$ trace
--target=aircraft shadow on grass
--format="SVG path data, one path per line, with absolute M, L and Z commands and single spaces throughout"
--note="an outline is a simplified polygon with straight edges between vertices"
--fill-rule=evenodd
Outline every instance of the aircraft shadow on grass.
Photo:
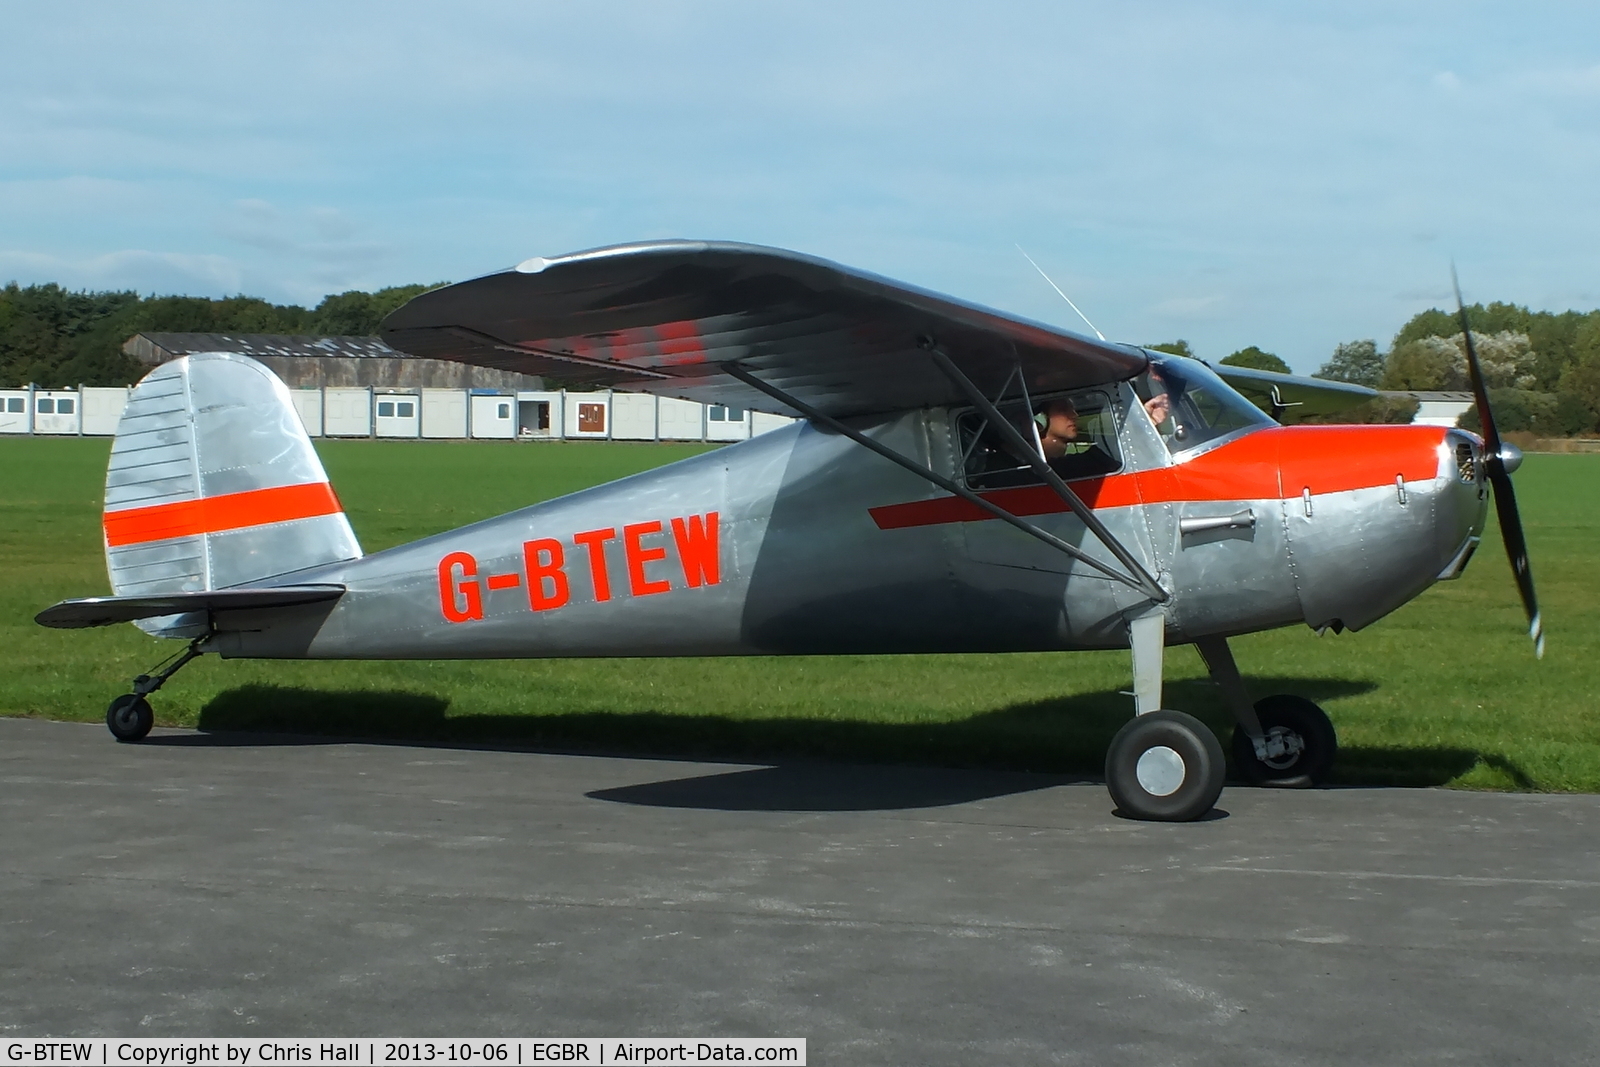
M 153 735 L 146 744 L 229 746 L 328 744 L 354 739 L 415 746 L 517 750 L 775 764 L 594 791 L 595 799 L 648 806 L 736 810 L 867 810 L 937 806 L 1035 790 L 1073 781 L 1098 781 L 1106 746 L 1132 713 L 1128 696 L 1111 690 L 1010 705 L 955 721 L 886 723 L 794 718 L 741 719 L 648 712 L 448 716 L 449 700 L 429 694 L 249 685 L 220 693 L 200 711 L 197 735 Z M 1336 778 L 1344 786 L 1436 786 L 1452 781 L 1482 762 L 1502 772 L 1523 789 L 1535 785 L 1521 769 L 1503 757 L 1454 746 L 1342 748 Z M 1191 710 L 1227 740 L 1233 724 L 1214 687 L 1202 678 L 1169 681 L 1165 703 Z M 1379 683 L 1367 680 L 1264 677 L 1250 680 L 1255 692 L 1293 692 L 1321 702 L 1373 691 Z

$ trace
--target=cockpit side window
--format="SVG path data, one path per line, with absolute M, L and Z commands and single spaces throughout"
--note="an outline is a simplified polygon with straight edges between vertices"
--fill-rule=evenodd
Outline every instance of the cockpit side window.
M 1187 358 L 1152 354 L 1151 367 L 1133 382 L 1136 393 L 1171 453 L 1178 454 L 1213 440 L 1247 430 L 1275 425 L 1272 419 L 1230 387 L 1201 362 Z
M 1111 398 L 1104 392 L 1096 390 L 1037 399 L 1030 409 L 1019 403 L 997 405 L 1000 411 L 1064 481 L 1101 476 L 1119 471 L 1122 465 Z M 966 485 L 977 490 L 1044 484 L 1026 460 L 1012 453 L 1001 435 L 979 411 L 962 414 L 957 423 Z

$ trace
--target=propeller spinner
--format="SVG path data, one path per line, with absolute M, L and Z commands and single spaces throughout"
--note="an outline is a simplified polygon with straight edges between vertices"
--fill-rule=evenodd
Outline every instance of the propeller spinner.
M 1542 658 L 1545 646 L 1542 624 L 1529 563 L 1527 548 L 1510 474 L 1521 463 L 1522 453 L 1513 445 L 1501 441 L 1493 416 L 1458 280 L 1452 267 L 1452 276 L 1465 345 L 1467 365 L 1484 442 L 1483 462 L 1486 476 L 1493 488 L 1494 501 L 1503 539 L 1517 585 L 1529 622 L 1529 634 L 1534 643 L 1536 657 Z

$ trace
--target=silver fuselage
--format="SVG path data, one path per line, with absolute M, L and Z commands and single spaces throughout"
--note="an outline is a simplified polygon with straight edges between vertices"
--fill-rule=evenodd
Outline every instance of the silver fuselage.
M 226 656 L 337 658 L 505 658 L 1046 650 L 1127 647 L 1126 619 L 1149 606 L 1138 591 L 1104 576 L 838 435 L 802 423 L 726 448 L 353 561 L 281 576 L 270 583 L 337 583 L 348 590 L 337 602 L 288 610 L 218 613 L 210 648 Z M 1116 388 L 1122 471 L 1072 483 L 1115 537 L 1128 546 L 1171 596 L 1165 610 L 1169 644 L 1290 625 L 1360 629 L 1462 566 L 1483 525 L 1486 502 L 1475 437 L 1431 427 L 1265 427 L 1171 455 L 1126 383 Z M 958 476 L 957 410 L 933 408 L 855 424 L 871 437 L 952 477 Z M 1044 486 L 984 494 L 1100 560 L 1113 558 Z

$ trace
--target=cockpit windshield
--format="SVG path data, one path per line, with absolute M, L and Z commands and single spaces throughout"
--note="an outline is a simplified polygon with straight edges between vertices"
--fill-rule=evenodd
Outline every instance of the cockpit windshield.
M 1132 382 L 1136 392 L 1171 453 L 1179 454 L 1214 440 L 1246 430 L 1275 425 L 1271 418 L 1233 389 L 1201 362 L 1183 357 L 1151 353 L 1151 367 Z

